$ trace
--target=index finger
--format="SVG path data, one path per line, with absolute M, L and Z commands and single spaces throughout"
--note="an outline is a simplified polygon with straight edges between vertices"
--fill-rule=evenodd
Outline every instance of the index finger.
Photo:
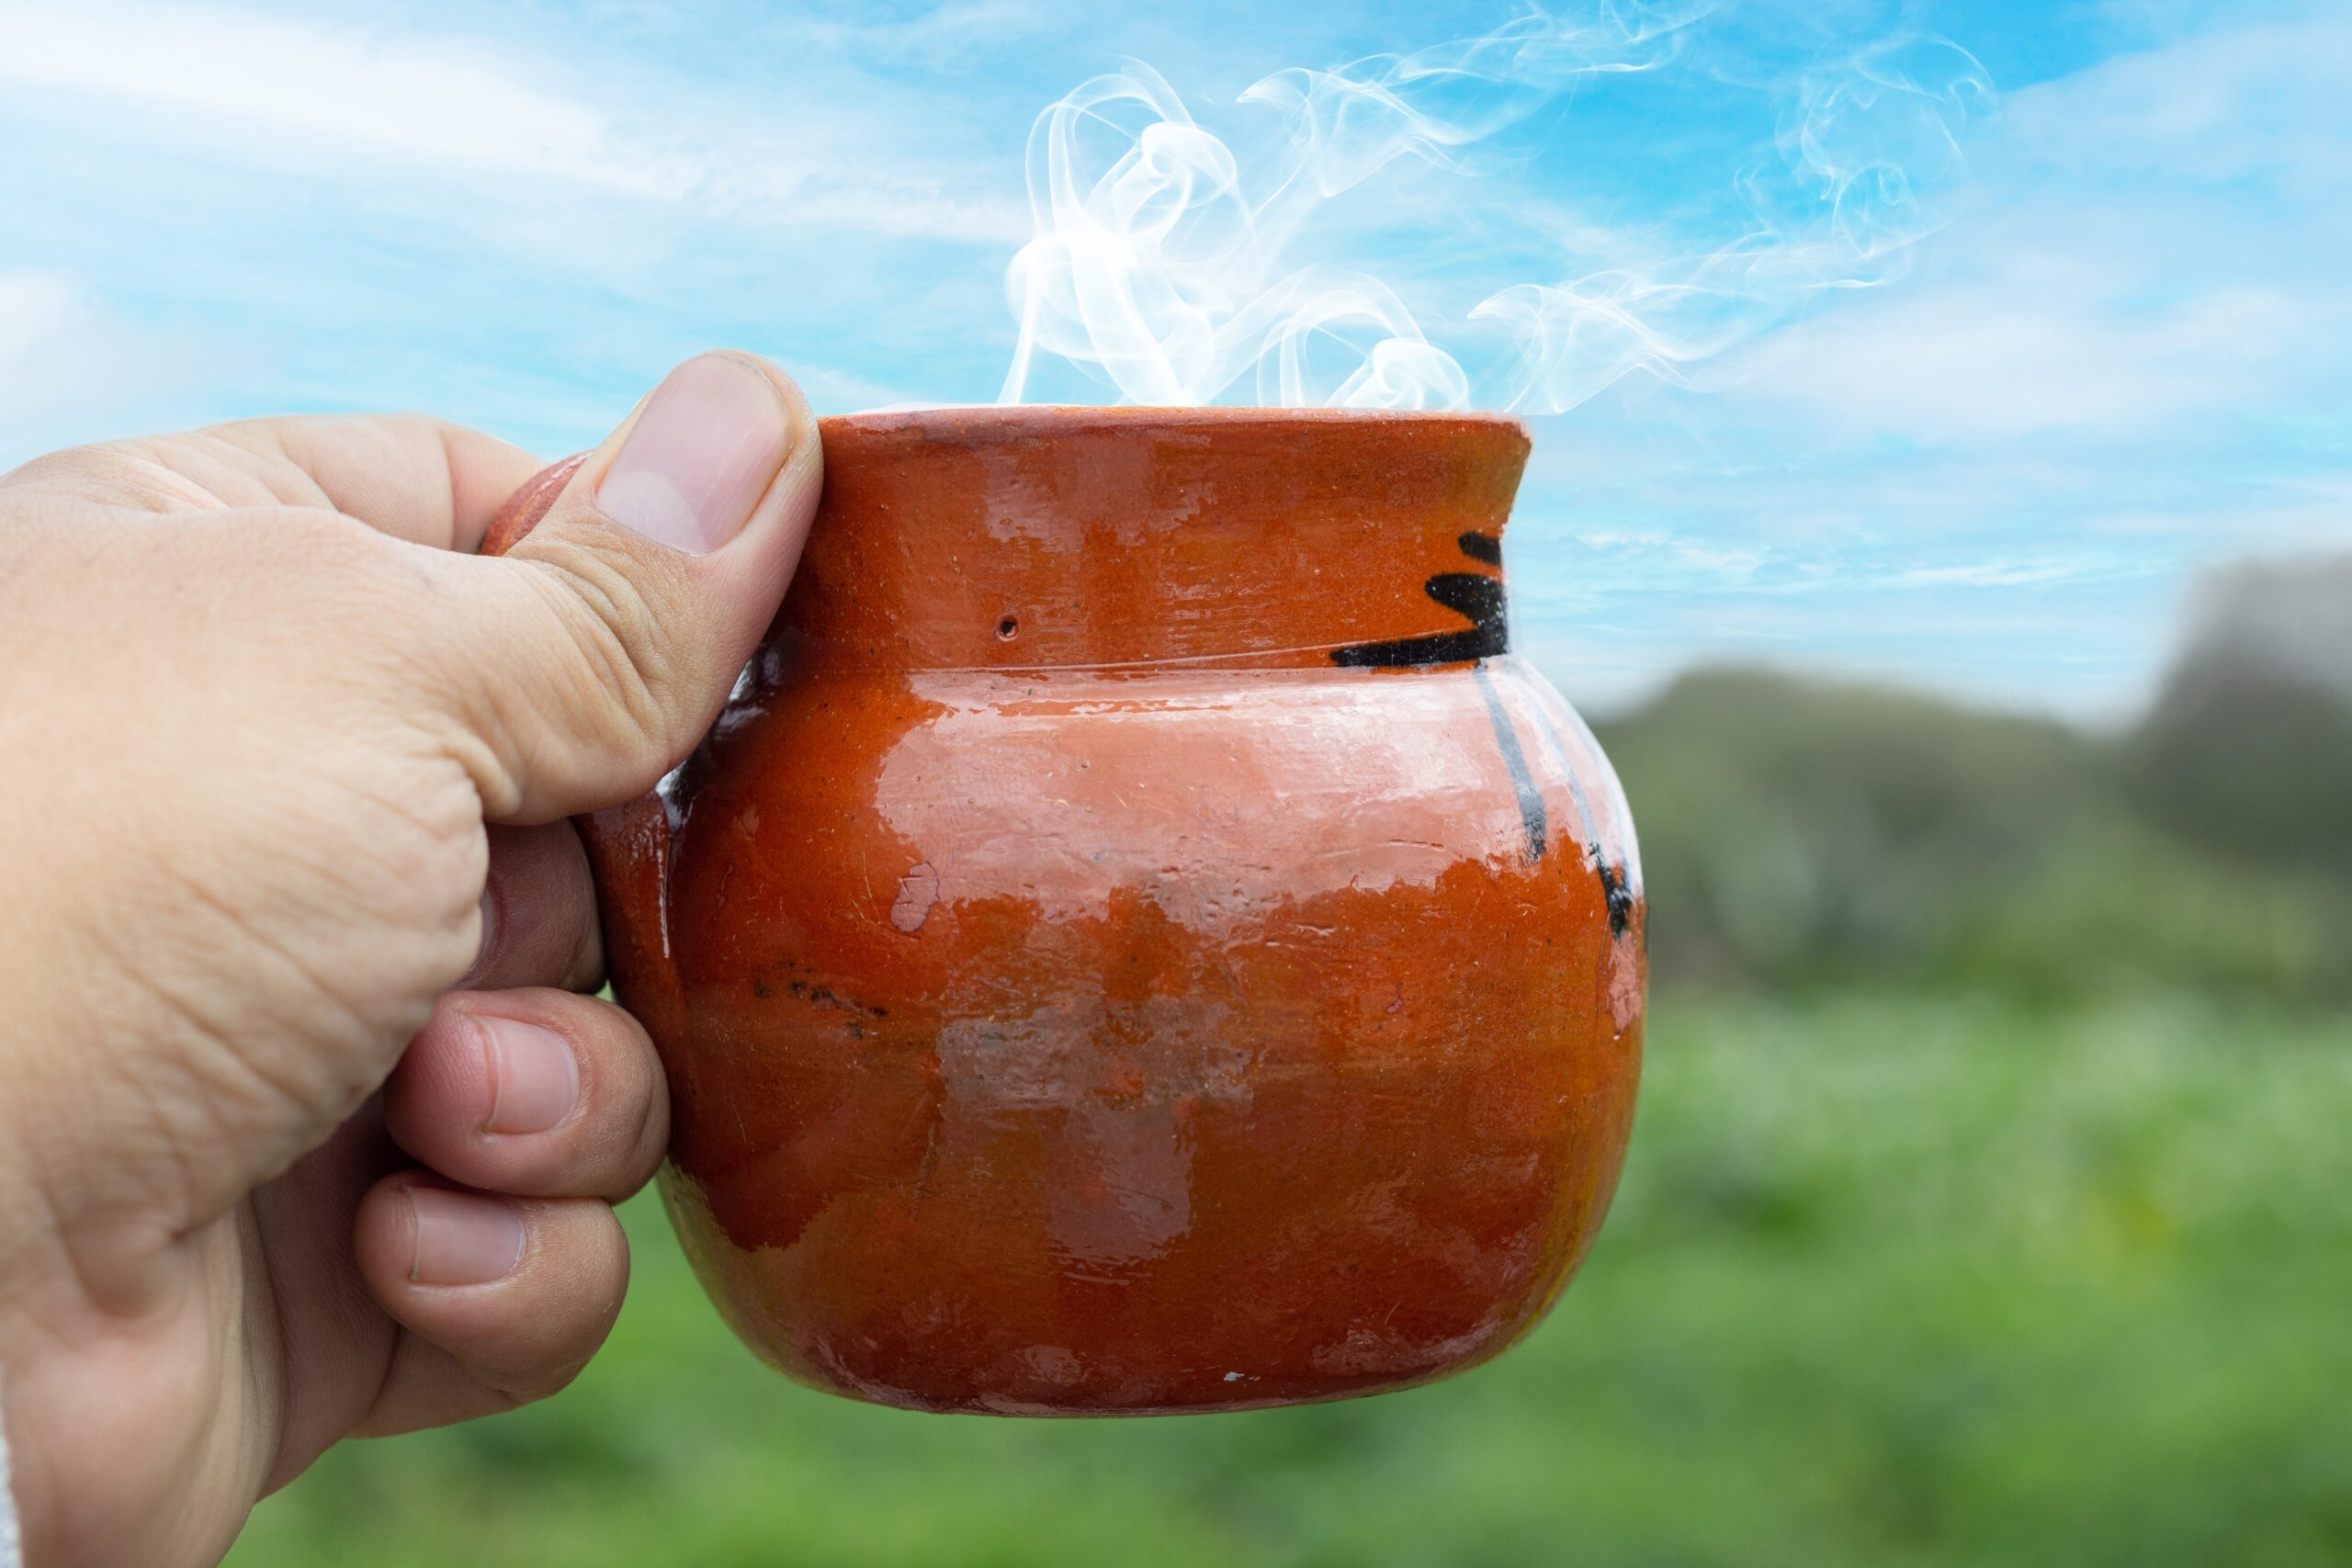
M 186 433 L 99 444 L 42 457 L 0 479 L 0 489 L 69 496 L 86 502 L 153 512 L 206 511 L 284 506 L 333 509 L 392 536 L 431 547 L 474 551 L 503 501 L 540 468 L 540 459 L 492 436 L 425 415 L 291 416 L 235 422 Z

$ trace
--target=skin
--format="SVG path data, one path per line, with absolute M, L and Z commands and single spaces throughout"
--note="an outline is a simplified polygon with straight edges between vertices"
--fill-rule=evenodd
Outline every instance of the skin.
M 820 483 L 815 423 L 788 379 L 748 356 L 705 357 L 676 373 L 590 457 L 545 523 L 504 559 L 473 554 L 496 508 L 540 460 L 490 438 L 421 417 L 267 420 L 57 453 L 0 478 L 0 1393 L 30 1564 L 205 1564 L 221 1557 L 254 1503 L 344 1438 L 401 1432 L 492 1414 L 560 1390 L 601 1344 L 623 1297 L 628 1251 L 610 1206 L 650 1177 L 666 1140 L 663 1080 L 641 1028 L 593 996 L 603 969 L 583 852 L 567 818 L 638 796 L 684 754 L 715 712 L 790 579 Z M 693 376 L 736 401 L 737 423 L 670 417 L 665 457 L 752 475 L 723 540 L 678 538 L 601 487 L 635 427 Z M 551 1029 L 571 1054 L 569 1111 L 502 1065 L 491 1029 L 503 1020 Z M 769 422 L 772 451 L 741 433 Z

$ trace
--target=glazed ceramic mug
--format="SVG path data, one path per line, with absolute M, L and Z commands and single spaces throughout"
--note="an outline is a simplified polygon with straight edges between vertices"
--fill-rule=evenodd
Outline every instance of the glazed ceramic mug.
M 1540 1319 L 1596 1234 L 1624 1155 L 1640 1064 L 1644 911 L 1631 821 L 1600 748 L 1555 691 L 1508 651 L 1500 538 L 1530 444 L 1520 423 L 1496 416 L 1293 411 L 1007 408 L 857 415 L 823 421 L 824 498 L 784 608 L 715 728 L 657 795 L 585 821 L 616 996 L 649 1026 L 669 1075 L 674 1138 L 661 1186 L 682 1243 L 719 1310 L 753 1350 L 792 1377 L 840 1393 L 919 1409 L 1030 1414 L 1191 1413 L 1343 1397 L 1421 1382 L 1495 1355 Z M 518 492 L 492 534 L 502 549 L 545 513 L 568 467 Z

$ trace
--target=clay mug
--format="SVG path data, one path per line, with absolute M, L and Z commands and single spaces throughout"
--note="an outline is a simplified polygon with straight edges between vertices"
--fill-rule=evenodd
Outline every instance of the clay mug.
M 1324 1400 L 1416 1384 L 1492 1357 L 1539 1321 L 1595 1235 L 1624 1155 L 1638 1077 L 1645 976 L 1636 846 L 1619 786 L 1589 733 L 1547 682 L 1508 652 L 1500 539 L 1530 443 L 1517 422 L 1484 415 L 1209 409 L 1001 408 L 865 414 L 823 421 L 825 494 L 788 598 L 719 720 L 658 795 L 584 821 L 616 997 L 649 1026 L 669 1076 L 674 1136 L 661 1187 L 682 1244 L 723 1316 L 757 1354 L 804 1383 L 900 1407 L 1028 1415 L 1201 1412 Z M 561 491 L 567 464 L 510 501 L 488 547 L 511 545 Z

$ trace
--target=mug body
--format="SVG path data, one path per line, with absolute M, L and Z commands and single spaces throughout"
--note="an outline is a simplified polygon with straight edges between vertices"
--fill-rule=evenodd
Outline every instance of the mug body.
M 796 1378 L 844 1394 L 921 1409 L 1033 1414 L 1197 1412 L 1342 1397 L 1422 1382 L 1494 1355 L 1541 1318 L 1597 1231 L 1624 1153 L 1638 1077 L 1644 981 L 1636 849 L 1617 784 L 1586 728 L 1544 680 L 1508 653 L 1498 543 L 1527 446 L 1519 425 L 1495 417 L 1253 411 L 1004 409 L 857 416 L 826 422 L 826 496 L 786 605 L 715 729 L 654 802 L 603 817 L 591 828 L 618 992 L 655 1033 L 673 1088 L 673 1145 L 662 1189 L 685 1249 L 726 1318 L 760 1355 Z

